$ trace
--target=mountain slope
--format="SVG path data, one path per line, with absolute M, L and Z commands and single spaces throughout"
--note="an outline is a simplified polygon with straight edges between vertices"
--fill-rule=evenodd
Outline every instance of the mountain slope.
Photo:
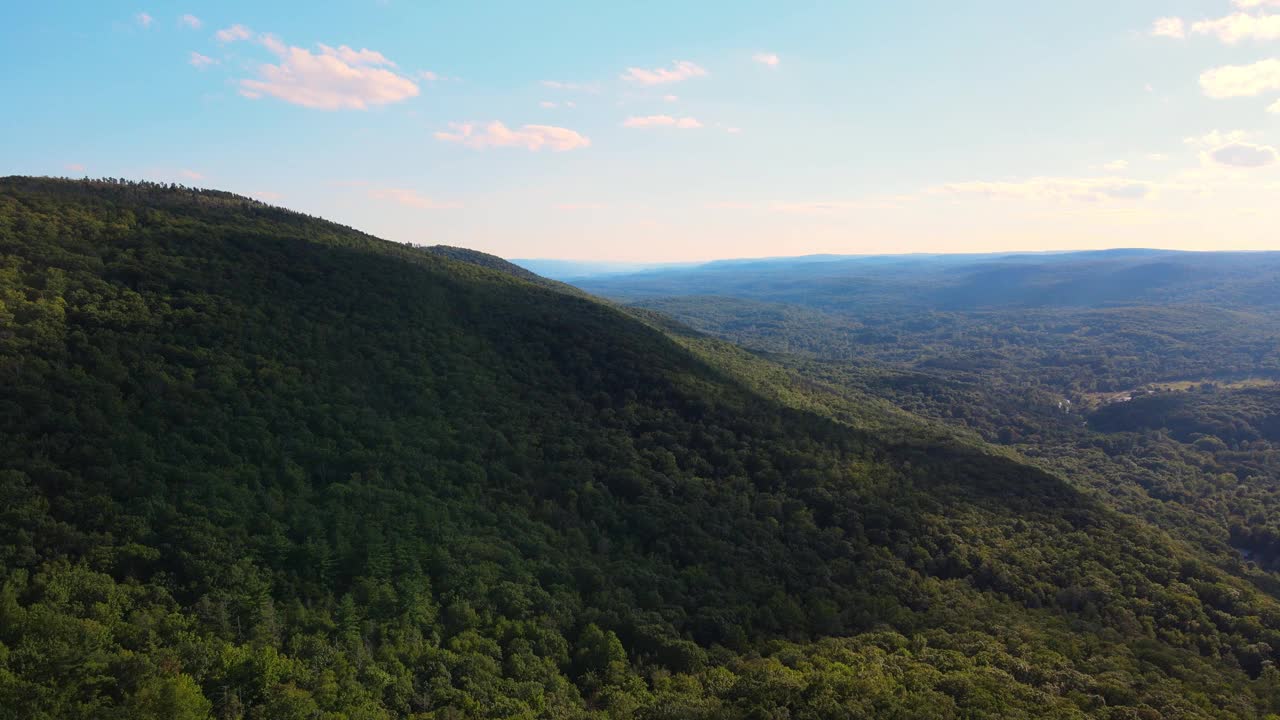
M 1108 716 L 1256 717 L 1274 702 L 1280 611 L 1275 602 L 1048 474 L 974 447 L 923 435 L 869 433 L 756 394 L 724 364 L 692 353 L 655 328 L 596 302 L 223 193 L 165 186 L 4 178 L 0 189 L 0 717 L 688 717 L 793 716 L 1079 717 Z
M 426 252 L 457 261 L 491 269 L 540 286 L 574 294 L 583 295 L 582 291 L 573 286 L 543 277 L 520 266 L 493 255 L 465 248 L 441 245 L 424 247 Z

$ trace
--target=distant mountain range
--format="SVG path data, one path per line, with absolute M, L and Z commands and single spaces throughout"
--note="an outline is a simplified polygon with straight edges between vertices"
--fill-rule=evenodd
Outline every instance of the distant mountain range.
M 728 296 L 774 302 L 790 302 L 822 309 L 849 310 L 890 305 L 939 310 L 993 307 L 1099 307 L 1121 304 L 1168 303 L 1213 303 L 1255 307 L 1280 307 L 1280 253 L 1197 253 L 1157 250 L 1127 249 L 1068 253 L 967 255 L 833 256 L 719 261 L 690 267 L 660 268 L 626 274 L 597 275 L 572 279 L 573 283 L 593 293 L 623 299 L 697 295 Z

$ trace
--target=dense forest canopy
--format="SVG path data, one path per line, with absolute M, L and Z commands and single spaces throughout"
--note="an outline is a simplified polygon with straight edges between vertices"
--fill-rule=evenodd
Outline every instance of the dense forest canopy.
M 1244 467 L 1273 479 L 1270 400 L 1257 399 L 1244 424 L 1196 424 L 1224 404 L 1208 396 L 1157 412 L 1192 419 L 1167 435 L 1145 417 L 1054 415 L 1057 389 L 1027 385 L 1030 369 L 997 386 L 975 385 L 983 369 L 859 364 L 820 350 L 840 332 L 799 304 L 774 308 L 778 331 L 743 338 L 787 342 L 793 321 L 817 335 L 810 352 L 759 357 L 648 312 L 630 313 L 471 252 L 407 247 L 231 194 L 170 185 L 3 178 L 0 192 L 0 718 L 469 718 L 473 717 L 752 718 L 1259 717 L 1280 711 L 1280 577 L 1225 551 L 1211 511 L 1230 508 L 1236 542 L 1274 543 L 1270 498 L 1248 489 Z M 721 320 L 689 301 L 683 314 L 711 331 Z M 1028 394 L 1025 409 L 1010 410 L 1011 387 Z M 1120 362 L 1114 367 L 1146 382 L 1161 380 Z M 925 344 L 902 323 L 884 332 Z M 1170 479 L 1169 499 L 1141 481 Z M 1137 465 L 1130 474 L 1108 474 L 1121 461 Z M 1193 468 L 1170 475 L 1158 463 Z M 1098 444 L 1073 455 L 1055 449 Z

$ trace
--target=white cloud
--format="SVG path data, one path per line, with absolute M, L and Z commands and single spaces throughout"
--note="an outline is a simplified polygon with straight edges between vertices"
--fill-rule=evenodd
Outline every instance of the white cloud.
M 1273 104 L 1266 109 L 1268 113 L 1280 115 L 1280 101 L 1278 101 Z
M 1175 17 L 1166 17 L 1155 20 L 1151 32 L 1152 36 L 1179 39 L 1184 38 L 1186 34 L 1185 23 L 1181 18 Z
M 778 55 L 774 53 L 758 53 L 753 56 L 753 60 L 758 63 L 772 67 L 777 67 L 780 63 L 780 59 Z
M 198 69 L 204 69 L 219 62 L 215 59 L 197 52 L 191 51 L 189 59 L 189 63 Z
M 204 179 L 205 176 L 201 173 L 194 170 L 188 169 L 183 169 L 179 172 L 182 176 L 189 179 L 198 180 Z
M 524 125 L 517 129 L 510 129 L 501 122 L 494 121 L 480 128 L 474 123 L 450 123 L 451 132 L 435 132 L 437 140 L 461 144 L 476 149 L 495 147 L 518 147 L 537 152 L 544 149 L 560 152 L 589 147 L 590 140 L 577 132 L 566 128 L 542 125 Z
M 1240 142 L 1236 142 L 1218 148 L 1208 153 L 1208 157 L 1218 164 L 1238 168 L 1257 168 L 1271 165 L 1280 160 L 1280 153 L 1273 147 Z
M 220 43 L 229 43 L 249 39 L 253 34 L 251 30 L 243 25 L 235 24 L 231 26 L 217 31 L 214 35 L 215 39 Z
M 1119 172 L 1128 169 L 1129 165 L 1128 161 L 1124 160 L 1117 160 L 1103 165 L 1101 169 L 1111 172 Z
M 448 209 L 457 209 L 463 207 L 460 203 L 453 201 L 440 201 L 422 195 L 413 189 L 393 188 L 374 188 L 367 191 L 368 197 L 372 199 L 393 202 L 408 207 L 427 210 Z
M 387 68 L 396 65 L 380 53 L 367 49 L 355 50 L 345 45 L 334 48 L 320 43 L 318 54 L 303 48 L 288 46 L 272 35 L 261 35 L 260 42 L 280 58 L 279 64 L 264 63 L 257 68 L 257 78 L 240 80 L 240 94 L 254 100 L 269 95 L 289 103 L 323 110 L 360 109 L 403 101 L 419 94 L 419 88 L 412 80 Z
M 677 95 L 671 94 L 667 94 L 669 95 L 664 95 L 662 99 L 666 102 L 670 103 L 673 102 L 677 102 L 679 99 Z
M 552 206 L 556 210 L 566 211 L 597 210 L 604 209 L 608 206 L 598 203 L 565 203 Z
M 945 184 L 931 190 L 931 194 L 958 195 L 977 195 L 991 198 L 1021 200 L 1082 201 L 1093 202 L 1116 200 L 1134 200 L 1146 198 L 1157 189 L 1153 183 L 1116 177 L 1096 178 L 1065 178 L 1039 177 L 1023 181 L 999 182 L 976 181 Z
M 434 82 L 439 79 L 439 75 L 435 72 L 428 70 L 423 70 L 418 73 L 419 78 L 427 82 Z
M 146 12 L 140 12 L 135 15 L 135 20 L 138 25 L 144 28 L 148 28 L 154 23 L 154 18 Z
M 186 27 L 192 29 L 199 29 L 203 24 L 200 18 L 191 14 L 184 14 L 180 19 L 181 24 Z
M 676 118 L 668 115 L 654 115 L 641 117 L 629 117 L 622 123 L 623 127 L 632 128 L 671 127 L 682 129 L 696 129 L 702 127 L 702 123 L 691 117 Z
M 250 196 L 266 202 L 274 202 L 283 198 L 283 194 L 272 191 L 254 191 L 249 193 Z
M 545 109 L 553 109 L 557 107 L 557 103 L 550 101 L 540 101 L 539 106 Z
M 86 168 L 85 165 L 78 163 L 74 163 L 65 165 L 65 169 L 69 171 L 79 173 L 84 172 Z
M 1249 65 L 1224 66 L 1206 71 L 1200 76 L 1200 84 L 1206 95 L 1215 98 L 1222 98 L 1254 96 L 1271 91 L 1280 90 L 1280 59 L 1272 58 Z
M 1234 4 L 1241 9 L 1253 9 L 1263 7 L 1280 7 L 1280 0 L 1234 0 Z
M 701 66 L 689 61 L 674 61 L 672 69 L 664 68 L 645 69 L 633 67 L 629 68 L 621 77 L 626 80 L 644 86 L 652 86 L 678 82 L 695 77 L 705 76 L 709 73 Z
M 1280 15 L 1253 15 L 1241 12 L 1214 20 L 1197 21 L 1191 27 L 1193 33 L 1214 36 L 1224 43 L 1235 44 L 1245 39 L 1271 40 L 1280 38 Z

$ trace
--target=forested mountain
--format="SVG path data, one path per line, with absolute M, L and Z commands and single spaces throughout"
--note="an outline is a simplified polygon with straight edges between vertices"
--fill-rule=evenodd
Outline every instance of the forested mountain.
M 0 191 L 0 718 L 468 718 L 473 717 L 752 718 L 1257 717 L 1280 711 L 1280 605 L 1272 577 L 1172 532 L 1165 514 L 1113 499 L 1086 475 L 982 442 L 977 424 L 952 433 L 886 404 L 868 377 L 900 379 L 898 367 L 851 377 L 816 353 L 772 363 L 643 312 L 640 316 L 447 252 L 426 252 L 226 193 L 167 185 L 3 178 Z M 942 420 L 932 391 L 907 410 Z

